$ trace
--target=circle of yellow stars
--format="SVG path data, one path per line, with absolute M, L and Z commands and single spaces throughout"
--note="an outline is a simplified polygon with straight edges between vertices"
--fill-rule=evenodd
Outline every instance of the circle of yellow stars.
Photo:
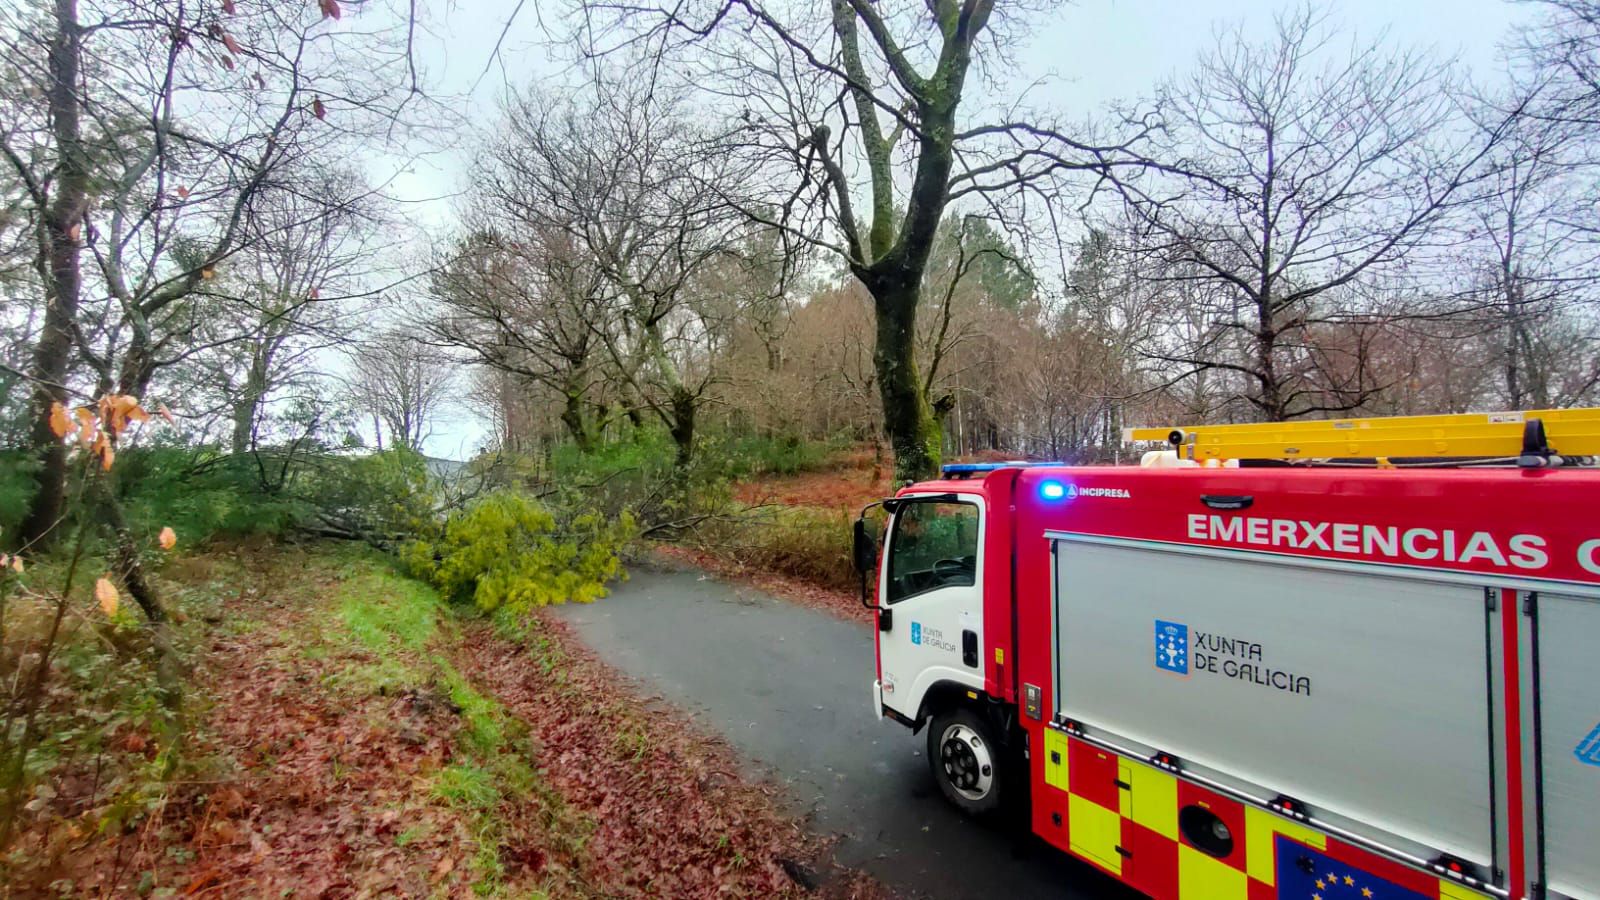
M 1355 879 L 1348 875 L 1342 877 L 1330 872 L 1325 878 L 1318 878 L 1314 883 L 1319 890 L 1327 890 L 1330 885 L 1337 886 L 1342 882 L 1345 886 L 1355 886 Z M 1363 887 L 1361 891 L 1362 897 L 1367 898 L 1373 897 L 1372 889 Z M 1312 900 L 1323 900 L 1322 894 L 1312 893 Z

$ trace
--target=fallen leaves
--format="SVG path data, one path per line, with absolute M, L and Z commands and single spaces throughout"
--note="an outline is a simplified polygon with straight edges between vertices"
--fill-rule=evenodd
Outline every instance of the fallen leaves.
M 586 883 L 603 887 L 608 896 L 738 896 L 783 897 L 810 893 L 790 874 L 796 860 L 816 860 L 824 850 L 778 807 L 779 800 L 761 788 L 731 775 L 740 764 L 723 742 L 700 733 L 675 712 L 645 705 L 558 620 L 540 613 L 535 617 L 537 661 L 530 665 L 529 651 L 480 624 L 467 629 L 464 672 L 478 684 L 493 684 L 499 700 L 528 724 L 547 750 L 541 771 L 570 808 L 593 817 L 596 831 L 586 839 L 582 864 Z M 851 885 L 852 896 L 879 896 L 878 890 Z
M 803 895 L 823 849 L 778 808 L 774 795 L 739 779 L 731 750 L 619 687 L 618 677 L 551 620 L 539 620 L 538 656 L 481 621 L 446 630 L 451 642 L 429 650 L 450 656 L 467 683 L 492 694 L 508 713 L 506 735 L 523 735 L 502 751 L 531 755 L 539 783 L 525 795 L 503 794 L 489 813 L 500 826 L 494 844 L 481 847 L 474 814 L 448 805 L 433 790 L 441 771 L 468 761 L 459 740 L 466 721 L 448 686 L 424 683 L 377 691 L 350 677 L 375 663 L 368 652 L 319 638 L 339 600 L 339 563 L 315 555 L 269 550 L 247 580 L 271 588 L 242 590 L 221 609 L 223 626 L 205 635 L 196 691 L 208 697 L 206 721 L 187 741 L 186 756 L 213 761 L 208 778 L 176 786 L 155 823 L 135 831 L 85 829 L 64 871 L 41 872 L 39 886 L 64 875 L 104 896 L 131 896 L 142 871 L 154 872 L 154 886 L 197 896 L 470 896 L 486 855 L 497 873 L 494 891 L 512 897 L 548 888 L 554 896 L 790 897 Z M 166 746 L 143 730 L 118 733 L 116 751 L 151 759 Z M 109 616 L 121 598 L 108 577 L 95 582 L 95 596 Z M 877 889 L 851 881 L 848 896 L 878 897 Z M 845 895 L 825 886 L 822 896 Z

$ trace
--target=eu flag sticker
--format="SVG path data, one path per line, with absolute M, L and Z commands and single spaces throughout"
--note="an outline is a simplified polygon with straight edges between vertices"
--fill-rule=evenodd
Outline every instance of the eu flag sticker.
M 1187 625 L 1155 619 L 1154 635 L 1155 639 L 1155 665 L 1159 669 L 1185 675 L 1189 674 L 1188 639 Z
M 1428 900 L 1423 894 L 1370 874 L 1346 863 L 1341 862 L 1283 835 L 1278 835 L 1275 841 L 1277 896 L 1283 900 Z
M 911 624 L 911 643 L 917 645 L 921 645 L 921 627 L 920 623 L 913 621 Z
M 1579 761 L 1588 765 L 1600 766 L 1600 724 L 1597 724 L 1594 729 L 1580 741 L 1573 753 Z

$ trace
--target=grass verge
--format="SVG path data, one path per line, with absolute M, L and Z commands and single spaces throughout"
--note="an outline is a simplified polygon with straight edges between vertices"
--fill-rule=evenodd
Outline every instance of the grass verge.
M 433 775 L 430 789 L 435 797 L 466 817 L 475 847 L 470 858 L 473 889 L 480 895 L 500 894 L 508 888 L 505 849 L 519 842 L 513 831 L 531 806 L 559 856 L 578 859 L 591 823 L 567 810 L 559 795 L 544 785 L 530 762 L 538 755 L 525 724 L 508 713 L 495 698 L 482 692 L 458 671 L 449 652 L 462 641 L 458 622 L 431 587 L 399 574 L 385 559 L 361 556 L 343 563 L 334 611 L 340 629 L 324 631 L 363 649 L 371 658 L 346 672 L 352 685 L 381 694 L 408 693 L 424 704 L 445 704 L 459 719 L 454 758 Z

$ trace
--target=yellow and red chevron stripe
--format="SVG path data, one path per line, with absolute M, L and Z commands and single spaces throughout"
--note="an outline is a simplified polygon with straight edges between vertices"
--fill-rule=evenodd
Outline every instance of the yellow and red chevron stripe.
M 1310 884 L 1314 897 L 1380 900 L 1390 897 L 1420 897 L 1426 900 L 1486 900 L 1487 895 L 1375 854 L 1280 815 L 1222 795 L 1139 760 L 1127 758 L 1054 728 L 1044 729 L 1043 752 L 1035 755 L 1045 789 L 1035 794 L 1033 830 L 1053 844 L 1101 868 L 1158 900 L 1309 900 L 1299 882 Z M 1206 850 L 1193 844 L 1179 825 L 1180 811 L 1192 807 L 1203 809 L 1225 824 L 1229 840 Z M 1292 867 L 1289 878 L 1279 878 L 1286 865 Z M 1337 870 L 1321 874 L 1316 867 Z

